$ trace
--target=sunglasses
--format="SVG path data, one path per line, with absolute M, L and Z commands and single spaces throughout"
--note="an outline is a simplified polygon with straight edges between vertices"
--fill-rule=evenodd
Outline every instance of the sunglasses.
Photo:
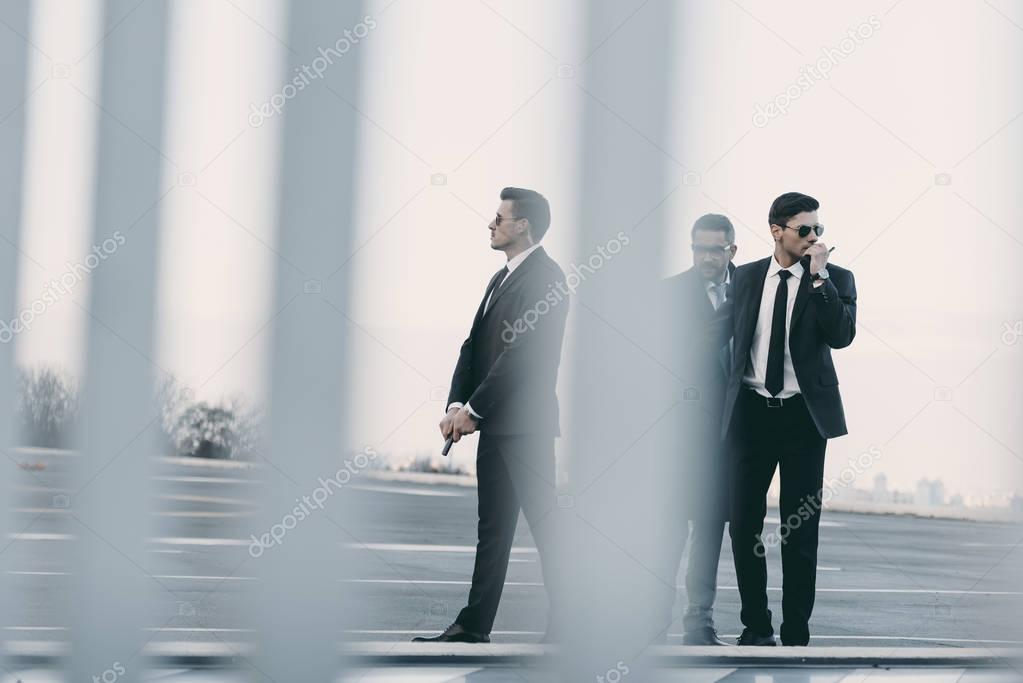
M 692 245 L 691 249 L 695 257 L 710 256 L 724 256 L 730 254 L 730 249 L 731 245 L 721 246 L 710 246 Z
M 500 214 L 496 214 L 495 221 L 494 221 L 496 226 L 500 226 L 504 221 L 515 221 L 521 219 L 514 217 L 509 217 L 501 216 Z
M 819 238 L 824 233 L 824 227 L 821 223 L 813 226 L 808 225 L 794 226 L 789 226 L 785 225 L 779 226 L 785 229 L 789 229 L 798 230 L 798 234 L 800 238 L 804 238 L 808 236 L 812 229 Z

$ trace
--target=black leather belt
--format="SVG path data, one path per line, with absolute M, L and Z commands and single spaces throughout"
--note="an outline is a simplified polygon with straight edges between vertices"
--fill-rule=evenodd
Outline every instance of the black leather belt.
M 745 385 L 744 388 L 748 394 L 747 398 L 758 404 L 762 404 L 769 408 L 782 408 L 803 400 L 802 395 L 799 393 L 787 398 L 773 397 L 766 397 L 761 395 L 753 388 Z

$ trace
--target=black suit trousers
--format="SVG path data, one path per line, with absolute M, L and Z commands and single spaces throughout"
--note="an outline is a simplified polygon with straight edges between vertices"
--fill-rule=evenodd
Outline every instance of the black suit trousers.
M 524 514 L 538 551 L 545 586 L 551 605 L 551 615 L 556 614 L 554 573 L 557 563 L 553 556 L 556 547 L 555 524 L 556 491 L 554 437 L 529 435 L 490 435 L 481 431 L 477 451 L 478 510 L 478 538 L 473 575 L 467 605 L 459 613 L 456 622 L 468 631 L 487 634 L 491 632 L 502 593 L 520 509 Z
M 826 441 L 819 433 L 801 396 L 785 399 L 781 407 L 768 407 L 764 397 L 743 386 L 737 402 L 737 412 L 729 437 L 734 459 L 732 510 L 730 536 L 742 607 L 740 617 L 743 624 L 761 634 L 773 633 L 768 605 L 766 555 L 776 543 L 781 545 L 782 567 L 782 643 L 788 645 L 805 645 L 809 639 L 808 624 L 814 604 L 818 541 Z M 766 498 L 776 467 L 780 468 L 780 516 L 782 524 L 774 534 L 762 537 L 766 510 Z

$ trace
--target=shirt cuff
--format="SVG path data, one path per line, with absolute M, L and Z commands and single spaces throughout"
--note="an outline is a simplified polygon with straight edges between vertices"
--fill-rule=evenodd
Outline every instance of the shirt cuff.
M 468 411 L 472 417 L 478 421 L 482 420 L 482 418 L 479 414 L 474 411 L 470 404 L 463 404 L 459 402 L 452 402 L 448 407 L 448 412 L 453 408 L 460 408 L 464 407 Z

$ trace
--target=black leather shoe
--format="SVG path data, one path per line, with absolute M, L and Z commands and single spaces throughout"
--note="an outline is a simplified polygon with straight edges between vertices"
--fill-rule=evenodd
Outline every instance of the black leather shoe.
M 717 635 L 717 631 L 712 627 L 709 626 L 691 631 L 686 631 L 683 635 L 682 645 L 717 646 L 730 646 L 730 644 L 722 640 Z
M 442 643 L 446 642 L 467 643 L 489 643 L 490 639 L 489 634 L 483 634 L 471 632 L 466 630 L 457 623 L 452 623 L 444 632 L 437 636 L 431 637 L 418 636 L 413 638 L 411 642 L 435 642 Z
M 776 641 L 773 634 L 759 634 L 752 631 L 748 628 L 745 628 L 737 641 L 737 645 L 742 646 L 776 646 Z

